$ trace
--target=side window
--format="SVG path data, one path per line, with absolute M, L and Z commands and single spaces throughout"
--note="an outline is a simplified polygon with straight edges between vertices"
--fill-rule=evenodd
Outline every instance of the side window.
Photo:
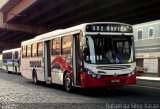
M 61 49 L 61 38 L 55 38 L 57 39 L 53 39 L 52 42 L 52 55 L 60 55 Z
M 9 53 L 3 53 L 3 59 L 12 59 L 12 52 L 7 52 Z
M 36 57 L 37 55 L 37 48 L 36 44 L 32 44 L 32 57 Z
M 13 52 L 15 53 L 15 59 L 18 59 L 18 51 Z
M 38 56 L 43 56 L 43 43 L 41 42 L 37 44 L 37 56 L 40 57 Z
M 72 42 L 72 36 L 65 36 L 67 37 L 63 37 L 62 40 L 62 54 L 71 54 L 71 50 Z
M 142 30 L 138 30 L 137 32 L 138 40 L 142 40 L 143 36 Z
M 22 58 L 25 58 L 26 56 L 26 46 L 22 46 Z
M 149 38 L 152 38 L 154 35 L 154 31 L 153 27 L 151 28 L 149 28 Z
M 31 57 L 31 45 L 27 45 L 27 57 Z

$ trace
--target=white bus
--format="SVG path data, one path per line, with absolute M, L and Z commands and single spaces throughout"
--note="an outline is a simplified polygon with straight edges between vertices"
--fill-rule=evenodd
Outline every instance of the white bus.
M 1 67 L 9 73 L 11 72 L 15 73 L 20 74 L 20 49 L 22 48 L 14 48 L 16 49 L 11 49 L 2 51 L 2 61 L 3 67 Z
M 117 86 L 132 84 L 136 84 L 135 63 L 135 55 L 134 40 L 132 26 L 127 24 L 122 23 L 108 22 L 97 22 L 93 23 L 89 23 L 83 24 L 66 29 L 53 31 L 45 34 L 40 35 L 32 39 L 25 41 L 21 43 L 22 54 L 21 61 L 21 74 L 25 77 L 29 79 L 33 79 L 33 80 L 36 85 L 39 81 L 43 81 L 47 83 L 52 83 L 64 85 L 66 91 L 71 91 L 72 86 L 86 88 L 96 87 Z

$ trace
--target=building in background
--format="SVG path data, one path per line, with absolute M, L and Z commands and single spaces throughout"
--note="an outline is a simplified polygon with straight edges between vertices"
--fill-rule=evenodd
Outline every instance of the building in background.
M 153 21 L 139 24 L 133 26 L 135 39 L 136 56 L 136 62 L 137 66 L 146 68 L 148 69 L 147 73 L 159 74 L 157 75 L 160 76 L 160 20 L 155 20 L 157 21 Z

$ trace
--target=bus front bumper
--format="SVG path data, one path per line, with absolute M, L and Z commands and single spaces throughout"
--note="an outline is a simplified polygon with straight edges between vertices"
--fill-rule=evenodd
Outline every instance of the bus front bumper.
M 104 76 L 104 77 L 100 79 L 96 78 L 94 78 L 85 73 L 82 73 L 81 76 L 81 84 L 82 88 L 86 88 L 99 87 L 113 87 L 127 85 L 132 85 L 136 84 L 136 74 L 135 74 L 131 76 Z

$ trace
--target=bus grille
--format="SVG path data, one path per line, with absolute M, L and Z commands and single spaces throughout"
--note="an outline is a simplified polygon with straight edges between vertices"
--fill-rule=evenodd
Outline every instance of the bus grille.
M 131 66 L 129 65 L 118 65 L 116 66 L 99 66 L 95 67 L 98 69 L 105 70 L 118 70 L 131 68 Z

